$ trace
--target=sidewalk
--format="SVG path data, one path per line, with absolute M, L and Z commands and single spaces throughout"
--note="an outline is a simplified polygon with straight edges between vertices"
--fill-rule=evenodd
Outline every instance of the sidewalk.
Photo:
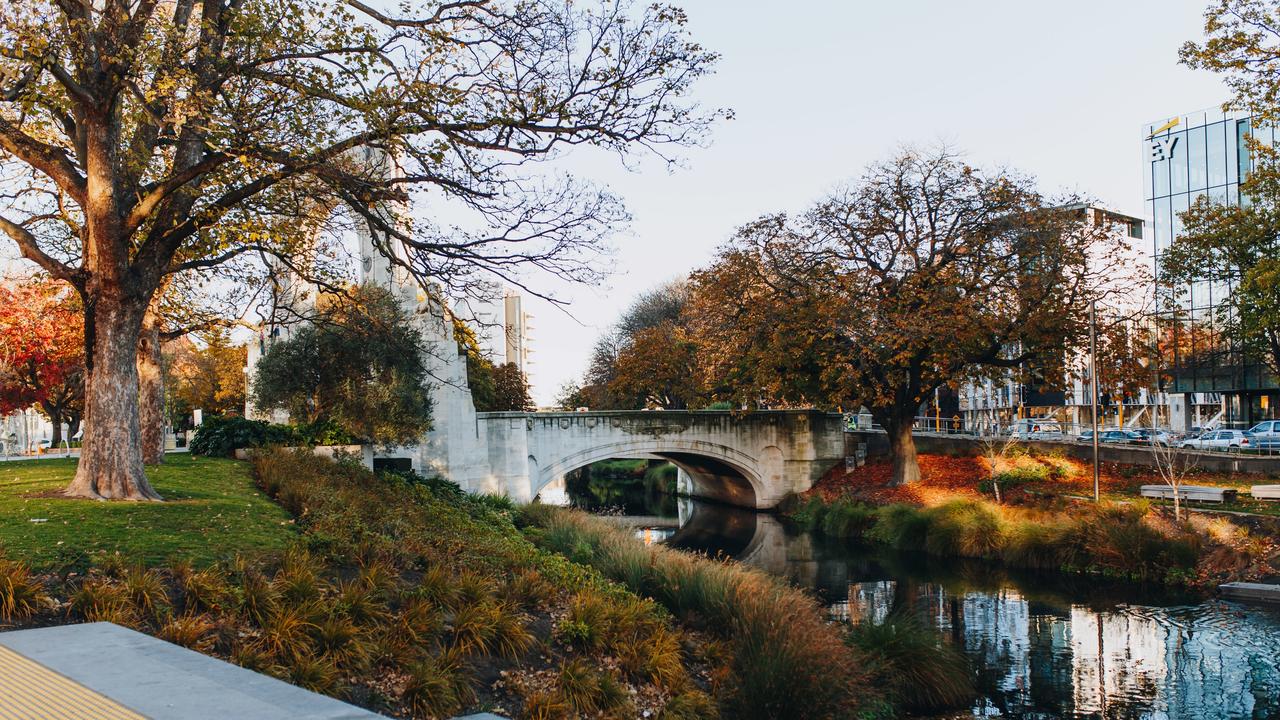
M 0 633 L 0 719 L 20 718 L 136 720 L 197 720 L 221 718 L 253 718 L 257 720 L 375 720 L 383 716 L 111 623 L 89 623 Z

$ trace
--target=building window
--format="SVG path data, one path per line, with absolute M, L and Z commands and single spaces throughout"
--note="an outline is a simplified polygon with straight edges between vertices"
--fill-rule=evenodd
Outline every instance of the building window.
M 1228 182 L 1226 162 L 1227 154 L 1227 142 L 1225 134 L 1226 124 L 1220 122 L 1207 126 L 1206 131 L 1207 171 L 1207 181 L 1208 187 L 1212 188 L 1224 185 Z
M 1250 132 L 1250 124 L 1248 120 L 1242 120 L 1237 122 L 1236 127 L 1236 149 L 1238 176 L 1241 182 L 1245 181 L 1252 168 L 1252 158 L 1248 148 L 1247 142 Z

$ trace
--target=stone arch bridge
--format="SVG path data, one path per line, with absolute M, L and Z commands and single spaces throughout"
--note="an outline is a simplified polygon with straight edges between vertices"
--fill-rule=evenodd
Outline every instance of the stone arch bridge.
M 502 493 L 517 501 L 530 502 L 548 485 L 576 469 L 610 458 L 656 458 L 668 460 L 684 471 L 689 486 L 683 489 L 693 496 L 749 508 L 770 509 L 789 494 L 807 491 L 825 472 L 845 458 L 842 416 L 814 411 L 609 411 L 566 413 L 475 413 L 474 434 L 421 459 L 472 492 Z

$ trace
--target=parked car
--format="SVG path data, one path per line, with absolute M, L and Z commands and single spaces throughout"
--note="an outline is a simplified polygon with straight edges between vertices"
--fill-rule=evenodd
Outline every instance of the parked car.
M 1137 432 L 1123 429 L 1109 429 L 1100 431 L 1099 436 L 1099 442 L 1103 443 L 1118 444 L 1142 444 L 1147 442 L 1145 438 Z M 1085 430 L 1078 438 L 1079 442 L 1091 443 L 1093 439 L 1093 430 Z
M 1170 445 L 1173 441 L 1173 437 L 1168 431 L 1158 428 L 1138 428 L 1132 431 L 1140 435 L 1142 444 L 1147 444 Z
M 1181 444 L 1181 448 L 1190 449 L 1215 450 L 1252 449 L 1256 447 L 1255 437 L 1251 432 L 1239 430 L 1212 430 L 1204 433 L 1198 437 L 1184 439 Z
M 1248 430 L 1254 437 L 1255 449 L 1270 450 L 1280 450 L 1280 420 L 1267 420 L 1258 423 Z
M 1064 436 L 1062 425 L 1054 418 L 1024 418 L 1016 421 L 1006 429 L 1006 433 L 1019 440 L 1062 440 Z

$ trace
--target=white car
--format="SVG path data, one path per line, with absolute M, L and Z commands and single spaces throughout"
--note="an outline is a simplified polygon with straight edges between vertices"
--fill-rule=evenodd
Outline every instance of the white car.
M 1247 431 L 1251 433 L 1255 436 L 1256 443 L 1263 448 L 1269 448 L 1274 449 L 1280 447 L 1280 420 L 1268 420 L 1260 422 Z
M 1183 449 L 1224 450 L 1254 449 L 1256 445 L 1253 434 L 1249 431 L 1235 430 L 1211 430 L 1197 437 L 1184 439 L 1181 444 Z
M 1061 440 L 1065 438 L 1061 424 L 1054 418 L 1023 418 L 1008 427 L 1006 433 L 1019 440 Z

